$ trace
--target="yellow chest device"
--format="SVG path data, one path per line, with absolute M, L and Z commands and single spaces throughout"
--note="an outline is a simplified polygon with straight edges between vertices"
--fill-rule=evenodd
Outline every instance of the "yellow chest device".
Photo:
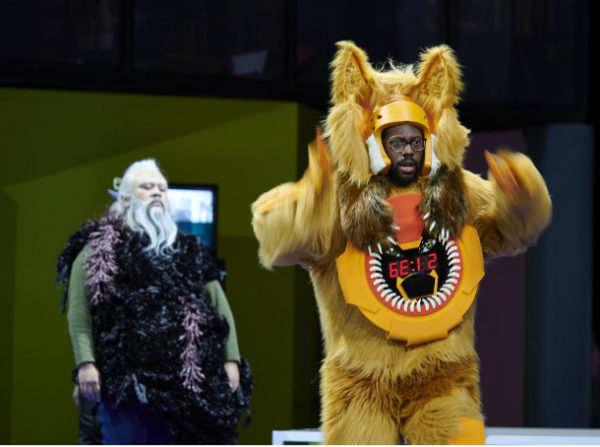
M 416 208 L 422 199 L 422 194 L 403 194 L 388 199 L 395 212 L 395 223 L 399 228 L 395 234 L 395 246 L 382 253 L 372 249 L 367 252 L 359 251 L 349 242 L 344 253 L 336 260 L 339 280 L 346 302 L 357 307 L 371 322 L 385 331 L 388 338 L 406 341 L 407 345 L 414 345 L 446 337 L 449 331 L 460 323 L 473 301 L 480 281 L 484 275 L 482 250 L 476 230 L 468 224 L 464 226 L 460 235 L 456 238 L 448 237 L 430 238 L 424 231 L 424 222 Z

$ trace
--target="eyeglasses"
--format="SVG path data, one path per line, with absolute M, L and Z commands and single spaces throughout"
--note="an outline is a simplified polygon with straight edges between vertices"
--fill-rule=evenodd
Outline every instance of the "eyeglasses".
M 416 137 L 408 141 L 402 138 L 394 137 L 387 140 L 387 144 L 393 153 L 402 153 L 406 150 L 406 146 L 410 145 L 411 149 L 416 152 L 420 152 L 424 150 L 425 146 L 426 139 L 421 137 Z

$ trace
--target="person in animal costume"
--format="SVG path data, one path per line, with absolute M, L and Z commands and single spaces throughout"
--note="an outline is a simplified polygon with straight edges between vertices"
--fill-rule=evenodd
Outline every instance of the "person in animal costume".
M 551 218 L 551 202 L 543 178 L 526 155 L 511 152 L 485 153 L 489 168 L 488 180 L 461 168 L 469 132 L 459 121 L 455 107 L 462 89 L 459 66 L 451 49 L 443 44 L 423 52 L 418 66 L 394 67 L 382 72 L 371 67 L 365 53 L 351 42 L 340 42 L 332 66 L 332 104 L 323 132 L 309 148 L 309 167 L 299 182 L 283 184 L 261 195 L 252 206 L 254 231 L 259 242 L 259 259 L 265 267 L 299 264 L 309 271 L 317 300 L 326 353 L 321 370 L 322 430 L 326 444 L 409 444 L 485 443 L 479 386 L 478 357 L 474 348 L 474 297 L 483 274 L 483 259 L 488 257 L 520 253 L 536 240 Z

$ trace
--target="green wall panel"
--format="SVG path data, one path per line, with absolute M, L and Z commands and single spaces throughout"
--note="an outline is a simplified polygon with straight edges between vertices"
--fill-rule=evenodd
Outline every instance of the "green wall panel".
M 0 353 L 2 357 L 2 365 L 0 369 L 0 444 L 8 444 L 10 437 L 10 417 L 12 389 L 13 320 L 13 298 L 14 294 L 15 256 L 16 245 L 15 241 L 16 229 L 16 203 L 4 193 L 0 191 L 0 209 L 2 209 L 2 219 L 0 219 L 0 246 L 2 247 L 0 259 Z

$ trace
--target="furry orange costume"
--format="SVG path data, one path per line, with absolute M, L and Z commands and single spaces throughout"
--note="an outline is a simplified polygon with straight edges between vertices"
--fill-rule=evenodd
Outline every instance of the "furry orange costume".
M 486 180 L 461 168 L 469 131 L 459 123 L 455 106 L 462 87 L 459 68 L 451 50 L 445 46 L 434 47 L 424 52 L 415 71 L 412 66 L 379 71 L 371 67 L 365 54 L 351 42 L 341 42 L 332 66 L 332 107 L 327 117 L 325 137 L 309 146 L 309 169 L 298 182 L 283 184 L 261 195 L 253 205 L 253 227 L 260 244 L 259 257 L 265 267 L 299 264 L 308 269 L 314 286 L 325 345 L 325 357 L 321 372 L 322 428 L 325 444 L 396 444 L 404 438 L 412 444 L 485 443 L 480 400 L 478 357 L 474 349 L 474 304 L 469 307 L 459 324 L 443 338 L 413 345 L 386 337 L 385 331 L 370 322 L 356 306 L 345 303 L 335 262 L 348 244 L 365 251 L 378 244 L 385 250 L 395 230 L 393 210 L 384 199 L 400 194 L 419 193 L 424 197 L 418 206 L 426 231 L 433 237 L 459 234 L 466 223 L 476 229 L 484 256 L 519 253 L 534 242 L 551 218 L 551 203 L 543 178 L 526 155 L 504 151 L 495 156 L 487 155 L 490 172 Z M 437 136 L 435 146 L 440 167 L 407 186 L 397 186 L 386 176 L 372 173 L 366 142 L 373 113 L 384 98 L 400 94 L 425 109 Z

